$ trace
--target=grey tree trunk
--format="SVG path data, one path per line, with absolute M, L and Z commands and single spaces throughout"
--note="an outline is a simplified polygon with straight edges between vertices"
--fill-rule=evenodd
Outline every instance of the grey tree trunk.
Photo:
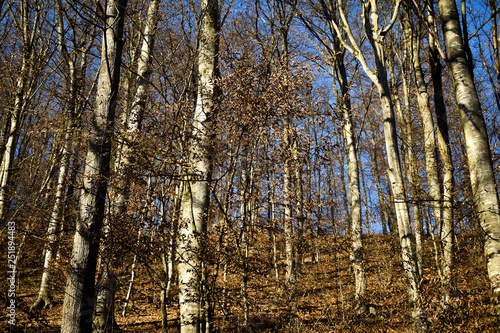
M 180 323 L 182 333 L 199 333 L 205 325 L 202 304 L 202 274 L 201 252 L 206 231 L 206 222 L 209 203 L 209 187 L 211 179 L 212 169 L 211 139 L 212 135 L 212 118 L 214 113 L 217 82 L 219 75 L 218 66 L 220 25 L 219 0 L 202 0 L 201 7 L 201 25 L 198 49 L 198 87 L 196 107 L 192 122 L 191 140 L 189 144 L 189 166 L 185 171 L 181 209 L 178 247 L 179 261 L 178 265 L 179 283 Z
M 283 221 L 284 225 L 285 247 L 285 263 L 286 267 L 285 276 L 285 285 L 292 290 L 296 280 L 295 242 L 292 214 L 293 196 L 293 187 L 292 183 L 293 179 L 293 163 L 292 156 L 293 144 L 294 136 L 288 132 L 292 130 L 290 121 L 287 116 L 285 139 L 286 153 L 284 171 L 284 212 Z
M 51 294 L 49 282 L 50 282 L 50 269 L 55 252 L 57 233 L 61 228 L 62 220 L 62 207 L 65 187 L 71 153 L 70 152 L 72 125 L 71 115 L 68 115 L 66 131 L 63 140 L 63 145 L 61 155 L 61 163 L 59 169 L 59 173 L 56 188 L 55 199 L 47 231 L 47 242 L 45 248 L 44 263 L 42 277 L 38 296 L 30 310 L 34 310 L 52 308 L 54 304 Z
M 442 68 L 436 41 L 437 31 L 434 9 L 432 0 L 427 3 L 428 15 L 428 23 L 433 32 L 429 36 L 429 52 L 431 76 L 433 82 L 435 113 L 436 111 L 438 145 L 441 156 L 443 168 L 442 185 L 442 226 L 439 226 L 439 235 L 441 242 L 441 270 L 443 289 L 443 304 L 446 305 L 451 297 L 451 290 L 453 286 L 451 274 L 453 265 L 453 242 L 454 236 L 453 213 L 454 173 L 448 130 L 448 124 L 445 105 L 442 88 Z
M 160 4 L 161 0 L 152 0 L 149 5 L 142 44 L 139 54 L 137 69 L 137 85 L 131 108 L 127 115 L 124 131 L 120 137 L 115 166 L 116 179 L 112 185 L 111 191 L 112 195 L 111 202 L 111 221 L 106 219 L 105 226 L 106 230 L 101 258 L 99 288 L 97 296 L 96 311 L 94 315 L 94 332 L 108 332 L 117 326 L 113 312 L 116 287 L 113 259 L 112 224 L 120 221 L 126 212 L 126 203 L 129 197 L 130 179 L 130 168 L 135 163 L 133 147 L 137 142 L 136 138 L 141 127 L 145 109 L 151 71 L 150 61 L 151 62 Z
M 360 174 L 359 169 L 357 142 L 352 121 L 351 99 L 349 93 L 347 74 L 345 69 L 343 52 L 340 48 L 340 45 L 335 45 L 335 54 L 338 54 L 334 66 L 335 66 L 336 80 L 340 87 L 340 92 L 337 96 L 342 111 L 343 127 L 342 132 L 347 153 L 348 179 L 349 208 L 350 234 L 352 241 L 352 249 L 350 254 L 350 258 L 355 277 L 355 308 L 357 313 L 364 313 L 366 310 L 366 302 L 365 297 L 366 283 L 364 265 L 364 253 L 362 239 L 362 230 L 363 232 L 362 220 Z M 342 37 L 334 36 L 335 40 Z
M 83 177 L 83 186 L 81 193 L 79 218 L 77 224 L 64 301 L 61 330 L 62 333 L 91 332 L 95 300 L 95 277 L 101 232 L 103 222 L 110 165 L 111 141 L 115 112 L 117 95 L 119 87 L 120 71 L 123 42 L 123 27 L 127 0 L 108 1 L 106 9 L 106 18 L 102 42 L 101 57 L 95 109 L 93 117 L 93 127 L 89 136 L 89 144 Z
M 415 232 L 415 245 L 418 271 L 422 273 L 423 249 L 422 241 L 423 225 L 423 216 L 421 208 L 422 194 L 422 188 L 416 165 L 417 162 L 413 151 L 414 143 L 413 133 L 411 123 L 411 117 L 404 114 L 399 98 L 397 85 L 393 70 L 394 66 L 393 60 L 391 58 L 388 62 L 389 73 L 392 91 L 392 97 L 398 120 L 403 146 L 403 170 L 406 175 L 412 200 L 411 209 L 412 207 Z M 405 75 L 407 71 L 404 67 L 404 63 L 400 59 L 400 64 L 403 74 L 401 79 L 404 96 L 404 105 L 408 113 L 410 108 L 409 97 L 409 89 Z
M 428 187 L 434 219 L 436 225 L 442 225 L 443 221 L 442 194 L 439 178 L 438 163 L 436 149 L 436 144 L 434 128 L 434 122 L 430 108 L 427 87 L 424 77 L 420 59 L 420 41 L 418 37 L 418 31 L 414 31 L 414 25 L 411 19 L 411 13 L 405 4 L 402 9 L 403 14 L 402 19 L 403 30 L 405 37 L 405 46 L 411 59 L 411 68 L 416 86 L 417 90 L 417 98 L 420 114 L 420 118 L 423 130 L 427 181 Z M 420 254 L 419 259 L 420 265 L 422 265 L 422 259 Z M 422 252 L 419 249 L 418 253 Z
M 500 314 L 500 208 L 490 149 L 487 132 L 479 99 L 473 78 L 473 73 L 470 64 L 472 59 L 468 59 L 461 32 L 459 16 L 456 4 L 453 0 L 439 0 L 438 5 L 443 29 L 446 53 L 460 115 L 461 123 L 464 134 L 474 206 L 481 228 L 484 234 L 484 253 L 493 295 L 493 303 L 495 312 Z
M 366 311 L 366 302 L 365 297 L 366 283 L 364 265 L 364 253 L 362 239 L 362 234 L 361 197 L 359 173 L 359 168 L 357 156 L 357 146 L 351 118 L 349 101 L 342 106 L 344 123 L 343 130 L 343 134 L 348 154 L 347 154 L 349 190 L 349 198 L 351 227 L 352 249 L 350 256 L 351 263 L 353 267 L 355 278 L 355 302 L 356 312 L 363 313 Z M 343 98 L 348 98 L 345 94 Z

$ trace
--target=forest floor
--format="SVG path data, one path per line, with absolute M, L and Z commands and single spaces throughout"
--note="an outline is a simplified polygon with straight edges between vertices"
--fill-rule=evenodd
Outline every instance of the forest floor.
M 304 256 L 304 263 L 297 283 L 294 301 L 276 287 L 276 278 L 270 262 L 271 255 L 269 237 L 255 240 L 250 256 L 249 297 L 249 321 L 247 326 L 243 326 L 244 321 L 240 290 L 241 278 L 235 264 L 230 264 L 227 279 L 227 307 L 222 312 L 221 282 L 217 286 L 217 304 L 212 329 L 217 332 L 410 332 L 409 305 L 400 255 L 393 248 L 390 236 L 377 235 L 364 237 L 367 285 L 367 296 L 372 312 L 358 316 L 353 309 L 354 289 L 354 278 L 349 269 L 349 255 L 350 243 L 347 237 L 328 235 L 322 238 L 319 244 L 321 255 L 319 263 L 312 263 L 309 257 Z M 456 287 L 455 296 L 448 310 L 443 312 L 440 305 L 440 280 L 437 274 L 432 240 L 427 239 L 425 244 L 424 273 L 421 283 L 423 291 L 423 302 L 428 318 L 431 332 L 494 332 L 496 322 L 490 303 L 490 289 L 480 243 L 477 237 L 471 234 L 457 235 L 454 276 Z M 51 309 L 31 313 L 27 310 L 35 300 L 41 277 L 41 267 L 34 267 L 35 261 L 26 256 L 21 266 L 16 299 L 16 326 L 7 325 L 5 305 L 0 320 L 0 332 L 7 332 L 10 328 L 12 332 L 59 332 L 65 282 L 64 263 L 54 277 L 53 289 L 56 306 Z M 126 317 L 122 317 L 121 312 L 130 276 L 124 274 L 121 287 L 117 295 L 116 320 L 124 332 L 162 332 L 158 283 L 153 282 L 152 273 L 139 264 L 137 280 Z M 169 332 L 178 332 L 178 315 L 177 296 L 173 296 L 171 304 L 167 310 L 169 314 Z M 6 286 L 2 286 L 2 303 L 6 304 Z M 218 282 L 223 279 L 220 272 Z

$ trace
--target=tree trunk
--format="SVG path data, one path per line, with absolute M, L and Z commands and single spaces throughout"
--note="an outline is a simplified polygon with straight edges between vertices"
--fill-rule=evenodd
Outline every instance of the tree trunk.
M 105 225 L 106 235 L 101 256 L 101 277 L 103 281 L 99 285 L 96 308 L 96 312 L 94 316 L 94 332 L 107 332 L 117 327 L 113 311 L 114 306 L 114 295 L 116 291 L 116 285 L 113 258 L 114 247 L 112 242 L 113 224 L 120 223 L 126 212 L 126 204 L 129 197 L 130 179 L 131 179 L 130 170 L 135 161 L 133 147 L 137 140 L 136 136 L 140 130 L 145 110 L 146 101 L 148 94 L 149 80 L 151 72 L 151 62 L 160 4 L 161 0 L 152 0 L 148 6 L 147 20 L 145 24 L 144 37 L 138 59 L 137 72 L 137 85 L 131 109 L 127 114 L 123 136 L 120 140 L 115 161 L 116 172 L 116 179 L 111 188 L 112 195 L 111 206 L 111 220 L 106 220 Z
M 50 280 L 50 269 L 54 256 L 57 234 L 61 229 L 62 219 L 62 209 L 65 185 L 68 172 L 69 164 L 71 153 L 70 144 L 71 146 L 72 121 L 73 122 L 72 115 L 68 114 L 67 125 L 63 141 L 63 145 L 61 155 L 61 159 L 58 178 L 56 188 L 55 199 L 47 231 L 47 242 L 45 247 L 43 272 L 38 296 L 30 310 L 37 310 L 42 308 L 47 309 L 53 307 L 54 303 L 51 296 L 49 284 Z M 73 111 L 67 112 L 72 114 Z
M 434 11 L 433 1 L 430 0 L 427 6 L 429 12 L 428 16 L 428 23 L 433 32 L 429 36 L 429 52 L 431 76 L 433 82 L 434 94 L 434 100 L 438 132 L 438 146 L 440 151 L 443 167 L 442 186 L 443 190 L 442 195 L 442 227 L 439 228 L 439 235 L 441 242 L 441 251 L 442 255 L 441 264 L 441 268 L 443 288 L 443 304 L 446 306 L 451 296 L 451 290 L 453 286 L 451 275 L 453 264 L 453 243 L 454 235 L 453 194 L 455 190 L 454 177 L 454 171 L 448 131 L 448 122 L 442 88 L 442 68 L 435 38 L 437 35 L 437 28 L 434 19 Z
M 36 46 L 39 40 L 39 35 L 41 27 L 41 11 L 37 11 L 33 18 L 30 18 L 30 3 L 26 0 L 18 1 L 20 20 L 21 25 L 18 27 L 22 42 L 21 63 L 20 74 L 16 81 L 14 96 L 14 104 L 6 120 L 6 131 L 2 143 L 0 167 L 0 226 L 5 222 L 6 216 L 10 203 L 9 194 L 9 190 L 12 174 L 12 169 L 17 149 L 19 134 L 24 121 L 27 104 L 27 96 L 29 96 L 33 83 L 38 80 L 33 80 L 34 70 L 36 63 L 37 51 L 41 53 L 41 50 L 37 50 Z
M 405 45 L 411 58 L 411 67 L 417 90 L 417 100 L 420 113 L 419 113 L 423 131 L 427 181 L 435 223 L 437 225 L 442 225 L 443 221 L 442 198 L 441 187 L 438 174 L 439 174 L 436 150 L 436 143 L 434 129 L 434 123 L 429 103 L 429 98 L 427 89 L 427 85 L 425 81 L 420 59 L 420 41 L 418 37 L 418 32 L 414 30 L 410 12 L 405 4 L 403 7 L 403 30 L 405 37 Z M 421 255 L 419 255 L 419 262 L 422 263 Z
M 201 8 L 202 12 L 201 26 L 198 50 L 198 90 L 196 107 L 192 122 L 193 127 L 192 138 L 189 148 L 190 152 L 189 161 L 190 165 L 186 171 L 181 208 L 181 216 L 179 228 L 179 262 L 178 267 L 179 279 L 180 324 L 182 333 L 199 333 L 204 325 L 204 316 L 201 302 L 202 298 L 201 279 L 202 275 L 201 252 L 206 231 L 206 223 L 209 201 L 209 188 L 212 170 L 212 156 L 210 147 L 212 135 L 212 121 L 216 91 L 216 86 L 219 75 L 218 68 L 218 59 L 220 24 L 220 17 L 218 0 L 202 0 Z
M 399 8 L 400 1 L 397 0 L 391 20 L 386 27 L 381 27 L 379 23 L 378 5 L 377 0 L 369 0 L 363 4 L 362 13 L 362 18 L 366 35 L 372 47 L 375 71 L 369 66 L 349 25 L 343 9 L 341 1 L 337 2 L 343 28 L 346 33 L 346 40 L 341 40 L 344 47 L 357 57 L 366 73 L 378 90 L 383 116 L 385 143 L 389 168 L 388 172 L 392 189 L 402 251 L 403 262 L 411 308 L 411 314 L 414 331 L 425 331 L 427 327 L 427 320 L 420 301 L 420 290 L 418 269 L 411 239 L 412 232 L 405 188 L 399 153 L 396 125 L 396 119 L 387 77 L 387 73 L 384 49 L 384 38 L 395 22 Z M 340 30 L 336 22 L 332 19 L 331 24 L 339 34 Z M 330 2 L 332 8 L 334 3 Z
M 89 146 L 86 159 L 81 196 L 79 217 L 77 224 L 64 301 L 61 330 L 63 333 L 86 332 L 92 332 L 92 318 L 94 309 L 95 277 L 101 232 L 103 222 L 110 165 L 111 141 L 117 95 L 119 87 L 120 71 L 123 42 L 123 27 L 127 0 L 108 1 L 106 12 L 106 19 L 101 54 L 101 62 L 93 122 L 94 126 L 89 136 Z
M 293 174 L 292 165 L 291 149 L 293 142 L 292 135 L 287 131 L 291 131 L 289 122 L 291 121 L 287 119 L 285 138 L 285 144 L 287 151 L 285 151 L 286 157 L 285 156 L 284 177 L 284 214 L 283 218 L 285 242 L 285 263 L 286 267 L 285 278 L 285 285 L 289 287 L 294 286 L 296 279 L 296 265 L 294 251 L 295 250 L 292 214 L 292 200 L 293 196 L 292 185 Z
M 337 96 L 342 112 L 343 127 L 342 132 L 344 140 L 344 146 L 347 152 L 348 182 L 349 211 L 350 215 L 348 219 L 350 230 L 345 234 L 350 234 L 352 241 L 352 247 L 350 255 L 350 259 L 353 269 L 355 277 L 355 308 L 357 313 L 364 313 L 366 310 L 366 302 L 365 297 L 366 283 L 364 265 L 364 253 L 362 239 L 362 233 L 363 229 L 362 222 L 361 195 L 361 190 L 359 174 L 358 147 L 352 119 L 351 100 L 348 88 L 349 83 L 347 77 L 343 54 L 344 50 L 340 50 L 340 46 L 336 44 L 336 54 L 340 54 L 336 57 L 335 65 L 336 80 L 340 86 L 340 92 Z M 341 38 L 340 36 L 335 38 Z
M 470 177 L 474 207 L 478 217 L 479 223 L 484 234 L 484 253 L 493 295 L 493 301 L 495 312 L 500 314 L 500 241 L 500 211 L 498 195 L 487 132 L 477 91 L 474 84 L 472 70 L 470 66 L 472 59 L 468 59 L 460 30 L 460 23 L 458 11 L 455 2 L 451 0 L 439 0 L 438 5 L 443 29 L 446 53 L 460 115 L 461 123 L 464 134 Z
M 413 134 L 411 124 L 411 118 L 404 114 L 398 95 L 399 93 L 396 86 L 396 79 L 394 76 L 394 64 L 392 59 L 389 59 L 388 66 L 393 98 L 399 125 L 401 135 L 403 143 L 403 158 L 404 172 L 408 179 L 410 193 L 412 201 L 411 206 L 413 213 L 415 236 L 415 246 L 416 250 L 417 266 L 419 273 L 422 272 L 423 254 L 422 238 L 423 228 L 423 219 L 421 207 L 422 196 L 421 196 L 422 188 L 416 165 L 417 163 L 413 150 L 414 144 Z M 402 83 L 404 94 L 404 105 L 408 112 L 410 112 L 409 93 L 409 88 L 406 79 L 406 70 L 402 61 L 399 62 L 403 72 Z

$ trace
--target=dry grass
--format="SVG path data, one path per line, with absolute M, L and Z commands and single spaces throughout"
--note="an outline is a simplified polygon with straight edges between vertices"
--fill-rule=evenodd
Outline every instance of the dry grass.
M 400 257 L 392 247 L 390 237 L 381 235 L 369 236 L 364 239 L 366 251 L 367 297 L 374 313 L 356 316 L 353 306 L 354 289 L 353 276 L 349 271 L 349 240 L 343 236 L 336 238 L 330 235 L 321 240 L 322 255 L 319 263 L 314 264 L 305 256 L 301 275 L 297 284 L 295 300 L 289 299 L 287 291 L 277 290 L 273 271 L 270 266 L 271 249 L 268 237 L 255 239 L 250 261 L 251 272 L 249 283 L 250 320 L 248 327 L 243 327 L 243 309 L 241 305 L 240 284 L 241 279 L 236 261 L 231 261 L 228 278 L 228 302 L 225 315 L 217 305 L 213 327 L 216 332 L 410 332 L 410 325 L 408 303 Z M 440 282 L 436 272 L 431 241 L 426 241 L 424 276 L 422 280 L 423 298 L 432 332 L 495 332 L 496 319 L 491 313 L 489 285 L 479 240 L 471 234 L 458 236 L 454 275 L 457 287 L 456 296 L 447 312 L 443 314 L 440 304 Z M 34 248 L 27 250 L 33 256 L 26 255 L 21 270 L 18 293 L 17 323 L 13 332 L 59 332 L 65 276 L 62 262 L 54 279 L 55 298 L 59 303 L 52 309 L 30 314 L 27 310 L 35 298 L 41 273 L 34 260 L 41 253 Z M 127 288 L 123 285 L 117 297 L 117 321 L 126 332 L 161 332 L 161 316 L 159 306 L 159 288 L 140 265 L 138 280 L 127 317 L 123 318 L 120 313 Z M 178 332 L 177 300 L 175 295 L 169 308 L 169 332 Z M 219 306 L 221 301 L 222 277 L 219 273 L 216 301 Z M 0 321 L 0 331 L 7 331 L 8 327 L 4 313 Z M 126 283 L 128 276 L 123 276 L 122 283 Z

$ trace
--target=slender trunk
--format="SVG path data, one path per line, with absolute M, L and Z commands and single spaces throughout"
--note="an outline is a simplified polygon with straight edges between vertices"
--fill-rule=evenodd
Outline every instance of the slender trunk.
M 454 170 L 452 158 L 448 130 L 448 122 L 442 88 L 442 68 L 434 36 L 437 32 L 436 24 L 434 20 L 434 12 L 432 0 L 427 5 L 429 13 L 427 16 L 429 26 L 436 33 L 430 34 L 429 41 L 429 52 L 431 76 L 434 89 L 434 101 L 437 123 L 438 133 L 438 145 L 441 156 L 443 168 L 442 185 L 442 225 L 439 229 L 443 231 L 439 233 L 441 241 L 441 248 L 442 256 L 441 265 L 443 289 L 443 302 L 445 307 L 451 296 L 451 290 L 453 286 L 451 275 L 453 266 L 453 247 L 454 229 L 453 222 L 454 218 L 453 213 L 453 194 L 455 190 L 454 177 Z
M 6 141 L 3 150 L 2 159 L 0 165 L 0 224 L 5 220 L 9 202 L 8 197 L 8 190 L 9 188 L 13 162 L 18 141 L 19 133 L 22 122 L 23 104 L 25 103 L 24 98 L 26 68 L 27 66 L 26 62 L 29 61 L 23 58 L 23 62 L 21 70 L 21 76 L 18 80 L 17 85 L 17 91 L 15 97 L 14 107 L 9 118 L 9 124 Z
M 366 312 L 366 302 L 365 297 L 366 283 L 364 265 L 364 253 L 362 239 L 362 233 L 363 229 L 362 222 L 361 195 L 358 154 L 357 150 L 358 146 L 355 135 L 351 112 L 351 101 L 348 89 L 348 83 L 346 71 L 343 61 L 343 56 L 338 56 L 335 64 L 336 79 L 340 86 L 340 95 L 338 96 L 342 111 L 344 145 L 347 155 L 348 178 L 349 216 L 349 231 L 352 241 L 352 249 L 350 255 L 350 259 L 353 269 L 355 277 L 355 306 L 357 314 Z M 338 50 L 340 55 L 342 51 Z M 343 164 L 340 168 L 343 169 Z
M 243 326 L 247 327 L 249 323 L 248 281 L 248 260 L 250 223 L 249 200 L 249 192 L 251 191 L 250 180 L 250 173 L 248 159 L 249 157 L 248 144 L 245 144 L 245 146 L 242 150 L 241 175 L 240 196 L 240 206 L 241 228 L 239 237 L 239 241 L 237 244 L 238 248 L 238 252 L 241 268 L 241 293 L 243 305 Z
M 346 164 L 346 149 L 344 141 L 339 140 L 340 159 L 339 168 L 340 173 L 339 177 L 341 182 L 341 189 L 343 202 L 343 206 L 345 225 L 345 235 L 352 237 L 351 233 L 352 231 L 352 224 L 350 208 L 350 204 L 348 192 L 348 188 L 346 184 L 345 170 L 345 166 L 348 162 Z M 349 178 L 349 170 L 347 175 Z
M 94 310 L 95 276 L 101 232 L 103 222 L 110 165 L 111 139 L 119 84 L 123 38 L 123 27 L 127 0 L 118 1 L 109 1 L 106 10 L 106 27 L 104 32 L 101 55 L 101 60 L 96 101 L 96 107 L 94 113 L 94 126 L 90 134 L 81 194 L 80 210 L 77 228 L 74 238 L 72 257 L 69 270 L 63 309 L 61 331 L 65 333 L 86 332 L 92 332 L 92 318 Z
M 290 132 L 294 130 L 291 127 L 291 121 L 287 115 L 285 138 L 286 155 L 285 159 L 284 176 L 284 214 L 283 218 L 285 241 L 285 262 L 286 268 L 285 281 L 287 286 L 291 288 L 295 284 L 296 278 L 295 245 L 294 228 L 293 229 L 292 202 L 293 195 L 292 186 L 293 173 L 292 149 L 294 137 Z
M 413 213 L 415 236 L 415 241 L 417 264 L 418 271 L 422 272 L 423 255 L 422 240 L 423 218 L 420 205 L 422 200 L 421 196 L 422 188 L 420 182 L 420 178 L 416 169 L 416 159 L 413 151 L 414 143 L 413 135 L 411 125 L 411 118 L 405 115 L 401 106 L 396 86 L 393 68 L 393 62 L 391 58 L 388 63 L 391 86 L 393 91 L 393 98 L 403 143 L 403 164 L 404 173 L 407 175 L 412 202 L 411 206 Z M 401 60 L 400 65 L 403 69 L 403 74 L 402 83 L 404 94 L 404 105 L 408 113 L 410 107 L 408 86 L 406 80 L 406 69 L 404 69 L 404 65 Z
M 301 275 L 302 264 L 302 260 L 304 243 L 304 239 L 305 223 L 306 219 L 304 213 L 304 198 L 302 176 L 302 166 L 300 160 L 298 156 L 297 140 L 295 140 L 295 144 L 293 150 L 294 157 L 295 181 L 294 187 L 295 207 L 295 214 L 297 226 L 296 236 L 295 253 L 296 273 Z
M 363 15 L 365 31 L 373 50 L 376 72 L 372 71 L 367 64 L 365 58 L 360 55 L 359 59 L 364 69 L 378 90 L 383 117 L 385 142 L 389 169 L 388 173 L 392 190 L 403 260 L 403 265 L 406 277 L 407 289 L 410 298 L 411 314 L 414 331 L 425 331 L 427 327 L 427 320 L 420 299 L 419 273 L 411 237 L 412 233 L 406 193 L 404 185 L 403 172 L 401 167 L 398 138 L 396 127 L 396 117 L 387 78 L 387 71 L 383 43 L 385 35 L 379 25 L 377 0 L 371 0 L 363 5 Z M 400 2 L 397 2 L 394 13 L 396 14 Z
M 268 211 L 268 216 L 272 224 L 272 233 L 271 237 L 272 245 L 272 262 L 274 271 L 276 286 L 279 291 L 280 286 L 280 282 L 278 260 L 278 256 L 276 234 L 278 230 L 276 218 L 275 213 L 275 200 L 274 185 L 275 183 L 274 176 L 271 176 L 268 185 L 268 206 L 269 204 Z
M 390 100 L 390 92 L 385 75 L 379 75 L 380 83 L 380 89 L 379 94 L 383 110 L 384 122 L 384 130 L 386 145 L 387 156 L 389 167 L 388 173 L 391 184 L 393 195 L 401 247 L 402 251 L 404 269 L 407 281 L 407 289 L 409 294 L 412 311 L 412 318 L 415 322 L 417 326 L 427 326 L 421 322 L 425 316 L 422 310 L 420 302 L 420 290 L 417 264 L 411 239 L 412 232 L 404 183 L 400 161 L 396 128 L 395 115 L 392 103 Z M 380 63 L 377 70 L 385 73 L 385 67 Z M 417 331 L 422 328 L 416 328 Z
M 17 79 L 14 95 L 14 104 L 8 117 L 7 118 L 8 122 L 4 139 L 2 145 L 0 167 L 0 225 L 4 224 L 10 204 L 9 194 L 9 190 L 12 174 L 12 170 L 16 153 L 20 131 L 23 124 L 26 112 L 27 101 L 32 85 L 38 80 L 33 80 L 35 61 L 37 51 L 42 53 L 42 50 L 37 50 L 37 45 L 39 41 L 39 35 L 41 27 L 41 11 L 37 11 L 33 18 L 30 18 L 30 8 L 31 6 L 27 0 L 18 1 L 20 20 L 19 30 L 21 37 L 22 43 L 20 76 Z
M 56 243 L 57 233 L 61 230 L 62 218 L 62 211 L 64 192 L 71 154 L 70 146 L 73 123 L 72 115 L 68 113 L 67 125 L 63 141 L 63 145 L 61 155 L 61 161 L 55 194 L 55 199 L 47 231 L 47 242 L 45 247 L 43 272 L 38 296 L 34 303 L 30 309 L 35 310 L 42 308 L 46 309 L 53 307 L 54 303 L 52 299 L 49 287 L 50 277 L 50 269 L 56 248 Z
M 434 123 L 429 103 L 429 99 L 427 85 L 425 81 L 420 59 L 420 48 L 419 31 L 414 30 L 410 12 L 406 5 L 403 8 L 403 30 L 405 37 L 405 45 L 411 58 L 411 67 L 417 90 L 417 100 L 419 108 L 419 113 L 424 135 L 424 147 L 427 181 L 433 214 L 436 225 L 443 225 L 442 193 L 439 178 L 439 174 L 434 127 Z M 421 254 L 419 256 L 419 262 L 422 263 Z M 417 253 L 421 253 L 420 249 Z M 417 247 L 419 246 L 417 241 Z
M 124 301 L 122 313 L 122 316 L 125 317 L 128 306 L 129 301 L 131 297 L 136 274 L 136 267 L 138 259 L 138 256 L 135 252 L 131 267 L 131 275 L 128 290 L 127 288 L 127 293 Z M 140 244 L 141 236 L 142 232 L 142 228 L 139 228 L 137 237 L 136 246 L 138 248 Z

